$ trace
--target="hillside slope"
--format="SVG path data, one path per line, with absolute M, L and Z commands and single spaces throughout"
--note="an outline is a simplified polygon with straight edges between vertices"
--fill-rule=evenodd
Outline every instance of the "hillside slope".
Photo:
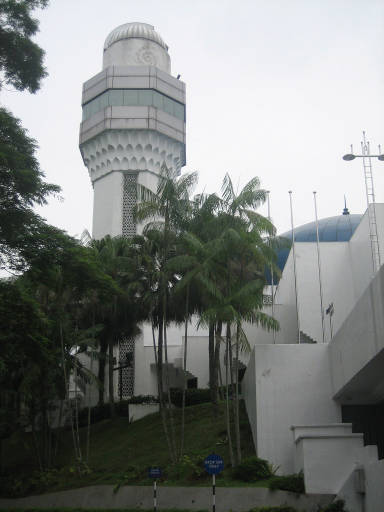
M 214 418 L 210 403 L 186 407 L 185 445 L 184 456 L 179 464 L 171 464 L 159 414 L 153 414 L 133 423 L 129 423 L 128 418 L 117 418 L 113 420 L 105 420 L 92 425 L 89 462 L 85 464 L 80 464 L 80 472 L 74 458 L 71 431 L 64 431 L 58 440 L 58 449 L 53 469 L 43 473 L 39 472 L 33 443 L 32 434 L 15 435 L 4 443 L 3 450 L 4 469 L 7 476 L 2 478 L 3 495 L 18 495 L 67 489 L 96 484 L 148 484 L 147 467 L 156 465 L 162 467 L 164 472 L 163 485 L 208 485 L 210 480 L 204 469 L 202 462 L 205 457 L 213 452 L 222 456 L 225 462 L 225 471 L 218 478 L 218 485 L 229 485 L 231 480 L 228 447 L 225 425 L 224 404 L 220 404 L 218 416 Z M 245 456 L 254 455 L 254 450 L 251 432 L 244 407 L 242 403 L 241 417 L 242 451 Z M 180 409 L 175 409 L 175 429 L 178 442 L 180 438 Z M 85 441 L 86 428 L 81 430 L 82 452 L 86 453 Z

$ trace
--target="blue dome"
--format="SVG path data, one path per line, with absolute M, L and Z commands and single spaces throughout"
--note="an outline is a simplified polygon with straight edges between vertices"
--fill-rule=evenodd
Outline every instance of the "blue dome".
M 319 237 L 319 242 L 348 242 L 362 219 L 363 215 L 359 214 L 345 214 L 343 215 L 325 218 L 318 221 Z M 316 242 L 316 222 L 314 221 L 295 228 L 295 242 Z M 277 253 L 277 264 L 281 271 L 283 271 L 291 248 L 282 248 Z M 292 241 L 292 230 L 279 235 Z M 268 283 L 271 284 L 271 279 L 270 272 L 267 270 L 266 275 Z M 275 278 L 275 284 L 279 280 Z
M 319 242 L 345 242 L 349 241 L 360 222 L 362 217 L 362 214 L 346 214 L 348 215 L 343 215 L 325 218 L 318 221 L 319 233 Z M 312 222 L 298 227 L 294 229 L 295 237 L 295 242 L 316 242 L 316 222 Z M 279 236 L 292 239 L 292 230 Z

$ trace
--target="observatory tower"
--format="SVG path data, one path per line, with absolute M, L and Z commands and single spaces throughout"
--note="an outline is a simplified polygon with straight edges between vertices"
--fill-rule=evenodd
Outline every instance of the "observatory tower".
M 143 23 L 127 23 L 116 28 L 110 33 L 104 43 L 103 70 L 83 84 L 82 102 L 83 114 L 80 130 L 80 149 L 84 163 L 88 169 L 94 190 L 93 238 L 99 239 L 108 234 L 112 236 L 132 236 L 137 232 L 133 212 L 137 199 L 137 183 L 156 191 L 157 177 L 163 164 L 178 174 L 185 163 L 185 84 L 171 75 L 171 66 L 168 47 L 151 25 Z

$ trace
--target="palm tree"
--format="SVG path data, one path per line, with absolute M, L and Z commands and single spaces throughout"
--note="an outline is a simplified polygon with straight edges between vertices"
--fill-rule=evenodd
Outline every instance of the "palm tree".
M 101 387 L 99 393 L 99 402 L 103 402 L 104 386 L 104 376 L 105 360 L 108 360 L 108 370 L 109 398 L 111 417 L 115 417 L 114 392 L 114 362 L 113 351 L 115 346 L 123 337 L 134 336 L 138 333 L 137 324 L 139 320 L 140 308 L 132 307 L 135 300 L 132 284 L 136 278 L 136 268 L 132 265 L 131 250 L 131 241 L 123 237 L 111 237 L 109 235 L 100 240 L 92 240 L 89 245 L 94 252 L 96 259 L 106 275 L 111 278 L 116 287 L 115 293 L 106 298 L 101 290 L 94 305 L 97 323 L 102 323 L 104 327 L 99 336 L 100 343 L 99 376 Z M 108 358 L 106 355 L 108 349 Z
M 171 284 L 174 279 L 174 274 L 167 269 L 167 263 L 174 251 L 177 235 L 184 227 L 190 211 L 190 192 L 197 180 L 197 173 L 186 174 L 178 177 L 163 164 L 160 174 L 156 194 L 144 187 L 139 187 L 139 196 L 141 201 L 137 206 L 136 215 L 139 222 L 150 220 L 143 232 L 147 236 L 154 231 L 160 234 L 159 243 L 160 252 L 158 256 L 158 283 L 157 287 L 159 300 L 157 301 L 158 317 L 157 326 L 158 334 L 157 365 L 159 396 L 160 407 L 164 418 L 163 373 L 163 350 L 164 348 L 165 376 L 165 381 L 168 400 L 170 423 L 170 451 L 172 460 L 177 460 L 177 452 L 170 392 L 168 369 L 167 326 L 169 321 L 168 310 L 168 305 L 171 289 Z M 166 421 L 163 422 L 164 429 L 167 433 Z
M 256 177 L 249 181 L 238 194 L 236 194 L 230 177 L 227 173 L 222 184 L 221 210 L 218 215 L 223 221 L 224 228 L 223 237 L 226 247 L 224 251 L 227 255 L 227 305 L 231 304 L 232 311 L 230 317 L 227 321 L 227 337 L 230 372 L 232 382 L 232 343 L 230 333 L 230 324 L 234 322 L 236 327 L 235 352 L 235 368 L 236 382 L 234 406 L 237 462 L 241 461 L 240 431 L 239 424 L 239 400 L 238 369 L 240 341 L 246 342 L 240 323 L 245 320 L 260 324 L 266 329 L 278 329 L 278 324 L 262 312 L 263 304 L 263 290 L 265 283 L 265 269 L 268 264 L 277 272 L 279 272 L 275 264 L 275 254 L 268 242 L 269 238 L 275 236 L 275 228 L 269 220 L 257 213 L 255 209 L 266 201 L 266 192 L 260 188 L 260 180 Z

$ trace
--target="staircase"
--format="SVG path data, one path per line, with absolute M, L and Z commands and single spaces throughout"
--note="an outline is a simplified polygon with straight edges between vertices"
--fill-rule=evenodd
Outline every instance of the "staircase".
M 293 432 L 295 447 L 295 472 L 304 471 L 305 488 L 307 493 L 336 494 L 341 490 L 345 482 L 355 470 L 361 466 L 378 460 L 377 445 L 364 446 L 364 437 L 362 433 L 352 433 L 352 423 L 336 423 L 334 424 L 295 426 L 291 427 Z
M 310 344 L 315 344 L 318 342 L 315 340 L 307 334 L 305 332 L 301 331 L 300 332 L 300 341 L 301 343 Z

